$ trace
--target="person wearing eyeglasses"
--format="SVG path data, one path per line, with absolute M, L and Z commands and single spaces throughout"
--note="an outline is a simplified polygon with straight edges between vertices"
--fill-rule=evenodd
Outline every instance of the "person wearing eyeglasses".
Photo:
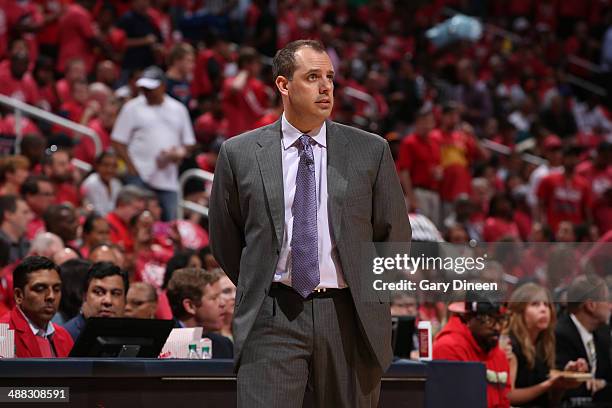
M 492 297 L 482 292 L 467 295 L 465 302 L 456 302 L 449 305 L 449 311 L 455 313 L 435 338 L 433 345 L 433 360 L 440 360 L 483 362 L 486 367 L 487 395 L 487 408 L 510 408 L 510 402 L 508 396 L 511 387 L 510 368 L 506 354 L 499 345 L 499 340 L 502 330 L 506 326 L 508 318 L 504 307 Z
M 128 317 L 144 319 L 154 319 L 158 302 L 158 296 L 155 287 L 148 283 L 144 282 L 136 282 L 131 284 L 127 293 L 127 299 L 124 316 Z
M 508 335 L 512 349 L 509 355 L 512 389 L 509 394 L 509 399 L 513 406 L 534 408 L 541 407 L 558 406 L 564 391 L 581 386 L 579 382 L 562 377 L 560 372 L 551 372 L 555 367 L 555 333 L 556 315 L 550 294 L 544 287 L 534 283 L 526 283 L 515 290 L 509 300 L 510 318 L 508 328 L 504 333 Z M 566 362 L 564 366 L 564 371 L 578 371 L 583 372 L 587 370 L 587 363 L 583 358 Z

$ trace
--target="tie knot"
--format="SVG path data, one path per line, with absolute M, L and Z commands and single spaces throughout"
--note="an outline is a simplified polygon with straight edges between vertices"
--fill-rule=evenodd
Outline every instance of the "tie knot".
M 311 136 L 310 138 L 310 136 L 306 134 L 302 134 L 299 139 L 300 143 L 301 143 L 301 147 L 305 149 L 306 147 L 310 145 Z

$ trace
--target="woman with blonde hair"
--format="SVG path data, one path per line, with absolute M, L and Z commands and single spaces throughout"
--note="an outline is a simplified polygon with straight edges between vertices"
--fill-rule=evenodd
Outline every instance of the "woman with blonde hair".
M 509 354 L 512 389 L 508 396 L 512 406 L 531 407 L 556 407 L 564 390 L 576 387 L 580 384 L 575 381 L 562 378 L 556 373 L 551 375 L 550 370 L 554 368 L 555 362 L 555 335 L 556 315 L 550 294 L 544 287 L 534 283 L 526 283 L 515 290 L 509 300 L 510 320 L 506 333 L 509 337 L 513 351 Z M 587 371 L 586 361 L 582 359 L 576 361 L 570 361 L 564 369 L 568 371 Z

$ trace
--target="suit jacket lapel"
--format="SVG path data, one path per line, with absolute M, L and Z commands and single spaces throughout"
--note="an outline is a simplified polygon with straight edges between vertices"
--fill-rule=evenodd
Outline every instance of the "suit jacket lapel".
M 326 123 L 327 127 L 327 145 L 328 149 L 327 160 L 328 209 L 332 224 L 334 241 L 338 242 L 341 236 L 342 214 L 344 199 L 348 182 L 347 167 L 348 169 L 348 138 L 333 122 L 328 120 Z
M 28 352 L 30 356 L 40 356 L 41 354 L 40 349 L 36 340 L 35 336 L 32 332 L 28 323 L 23 316 L 19 310 L 17 310 L 17 307 L 13 307 L 11 319 L 12 318 L 16 333 L 15 343 L 20 339 L 24 347 Z
M 257 159 L 264 186 L 265 192 L 276 234 L 278 248 L 282 246 L 284 230 L 284 193 L 282 163 L 281 142 L 281 122 L 279 119 L 274 125 L 264 130 L 259 134 L 258 147 L 256 154 Z

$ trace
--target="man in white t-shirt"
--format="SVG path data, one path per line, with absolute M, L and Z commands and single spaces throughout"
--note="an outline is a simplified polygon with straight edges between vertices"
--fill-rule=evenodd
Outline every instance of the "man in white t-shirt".
M 163 220 L 170 220 L 176 217 L 178 181 L 178 165 L 186 155 L 187 148 L 195 144 L 195 140 L 191 122 L 187 109 L 179 102 L 165 94 L 165 79 L 163 71 L 157 67 L 148 67 L 135 84 L 141 89 L 141 95 L 127 102 L 120 111 L 111 136 L 115 148 L 119 156 L 126 164 L 129 176 L 127 180 L 128 184 L 136 184 L 151 189 L 156 193 L 163 211 L 162 216 Z

